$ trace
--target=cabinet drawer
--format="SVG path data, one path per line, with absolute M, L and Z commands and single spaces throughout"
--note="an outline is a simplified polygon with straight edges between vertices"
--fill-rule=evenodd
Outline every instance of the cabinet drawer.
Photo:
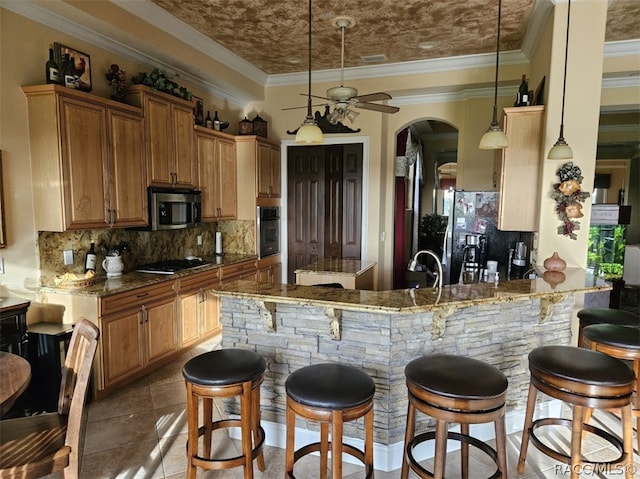
M 225 265 L 222 269 L 221 281 L 228 281 L 235 278 L 239 276 L 245 276 L 249 274 L 257 272 L 257 260 L 250 260 L 226 266 Z
M 181 294 L 186 293 L 218 284 L 220 279 L 220 268 L 216 268 L 210 270 L 190 275 L 183 277 L 178 280 L 178 292 Z
M 129 291 L 104 297 L 101 301 L 101 315 L 113 314 L 112 313 L 138 307 L 143 304 L 147 304 L 160 298 L 175 295 L 175 281 L 166 281 L 161 283 L 134 289 Z

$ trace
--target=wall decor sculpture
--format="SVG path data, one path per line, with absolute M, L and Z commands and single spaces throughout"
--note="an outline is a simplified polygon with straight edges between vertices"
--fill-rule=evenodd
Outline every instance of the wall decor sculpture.
M 574 233 L 580 229 L 580 223 L 575 219 L 583 217 L 582 209 L 584 200 L 590 197 L 590 193 L 581 190 L 581 185 L 583 178 L 580 168 L 571 162 L 567 162 L 557 170 L 557 174 L 560 179 L 560 183 L 555 183 L 551 197 L 556 201 L 556 206 L 555 211 L 562 222 L 557 231 L 559 235 L 567 236 L 576 241 L 578 236 Z

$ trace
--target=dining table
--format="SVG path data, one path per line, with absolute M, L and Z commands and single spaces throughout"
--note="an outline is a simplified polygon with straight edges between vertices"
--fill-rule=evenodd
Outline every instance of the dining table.
M 13 405 L 15 401 L 26 389 L 31 379 L 31 367 L 28 361 L 24 358 L 18 355 L 7 352 L 0 351 L 0 417 L 8 412 Z

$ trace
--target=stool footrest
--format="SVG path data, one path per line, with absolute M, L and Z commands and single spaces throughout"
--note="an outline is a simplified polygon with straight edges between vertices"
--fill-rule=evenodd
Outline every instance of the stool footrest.
M 303 457 L 311 453 L 320 452 L 321 448 L 321 442 L 316 442 L 304 446 L 294 452 L 294 464 Z M 366 466 L 364 451 L 361 450 L 349 444 L 342 444 L 342 452 L 348 454 L 362 462 Z M 373 467 L 371 467 L 366 476 L 365 479 L 369 479 L 373 478 Z M 290 479 L 296 479 L 291 471 L 288 475 Z M 328 443 L 328 450 L 331 451 L 331 440 Z
M 430 478 L 434 477 L 433 473 L 424 468 L 415 458 L 413 454 L 413 449 L 422 443 L 429 440 L 434 440 L 436 436 L 436 431 L 429 431 L 415 436 L 407 445 L 406 452 L 407 461 L 411 469 L 423 478 Z M 496 450 L 484 442 L 472 436 L 451 431 L 447 431 L 447 439 L 460 441 L 476 447 L 491 457 L 494 462 L 498 465 L 498 456 Z M 499 467 L 495 473 L 486 479 L 497 479 L 501 477 Z
M 548 456 L 556 460 L 567 464 L 571 464 L 571 456 L 556 451 L 545 444 L 536 436 L 535 432 L 536 428 L 546 426 L 564 426 L 571 429 L 573 421 L 569 419 L 559 418 L 545 418 L 534 420 L 529 431 L 530 441 L 534 446 Z M 619 438 L 598 427 L 583 423 L 582 428 L 583 430 L 594 434 L 604 439 L 616 448 L 620 454 L 619 458 L 609 461 L 591 461 L 581 458 L 581 462 L 596 465 L 612 465 L 624 463 L 626 461 L 627 455 L 624 451 L 623 443 Z
M 194 465 L 205 469 L 214 470 L 222 470 L 244 465 L 245 461 L 244 455 L 234 456 L 236 457 L 217 459 L 207 458 L 197 455 L 190 460 Z M 241 419 L 224 419 L 211 422 L 211 430 L 213 431 L 226 428 L 235 427 L 241 428 Z M 256 459 L 262 451 L 265 439 L 265 432 L 262 426 L 259 426 L 258 431 L 257 438 L 254 438 L 255 444 L 252 450 L 252 460 Z M 207 427 L 204 425 L 198 428 L 198 437 L 203 436 L 206 432 Z

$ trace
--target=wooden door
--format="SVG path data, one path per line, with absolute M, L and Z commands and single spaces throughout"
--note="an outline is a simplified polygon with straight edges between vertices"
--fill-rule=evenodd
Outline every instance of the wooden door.
M 133 312 L 103 318 L 101 326 L 102 357 L 104 374 L 104 384 L 105 388 L 141 370 L 145 364 L 142 347 L 143 317 L 139 309 L 135 309 Z
M 287 179 L 288 187 L 288 251 L 287 282 L 295 283 L 295 270 L 325 258 L 360 259 L 362 210 L 362 180 L 363 156 L 361 144 L 349 144 L 307 147 L 290 147 L 288 151 Z
M 218 181 L 218 196 L 219 219 L 235 219 L 237 216 L 237 165 L 235 141 L 219 138 L 217 141 L 217 153 L 216 157 L 217 161 Z
M 181 345 L 185 346 L 195 341 L 200 338 L 199 325 L 199 304 L 201 300 L 201 293 L 198 291 L 187 295 L 181 295 L 178 300 L 180 307 L 180 319 Z
M 176 304 L 174 298 L 162 302 L 153 304 L 146 307 L 145 316 L 147 361 L 151 363 L 177 350 L 178 348 L 176 310 Z
M 145 119 L 147 138 L 147 147 L 149 182 L 152 185 L 163 186 L 172 186 L 172 170 L 171 166 L 172 136 L 171 108 L 169 104 L 165 101 L 145 95 Z
M 142 117 L 108 109 L 109 130 L 111 147 L 109 211 L 109 224 L 118 227 L 145 226 L 148 222 L 145 153 L 143 143 L 144 135 Z
M 201 213 L 203 221 L 216 221 L 218 218 L 218 213 L 217 190 L 216 185 L 218 180 L 217 175 L 215 156 L 216 146 L 216 139 L 210 135 L 206 134 L 196 133 L 196 145 L 198 162 L 199 180 L 201 194 L 202 208 Z
M 193 119 L 193 114 L 192 110 L 176 105 L 172 105 L 173 135 L 173 147 L 174 185 L 190 188 L 198 188 L 198 183 L 196 161 L 194 154 Z
M 219 333 L 221 330 L 220 315 L 220 299 L 216 296 L 209 289 L 201 291 L 203 301 L 200 305 L 202 322 L 201 321 L 203 335 L 213 335 Z

